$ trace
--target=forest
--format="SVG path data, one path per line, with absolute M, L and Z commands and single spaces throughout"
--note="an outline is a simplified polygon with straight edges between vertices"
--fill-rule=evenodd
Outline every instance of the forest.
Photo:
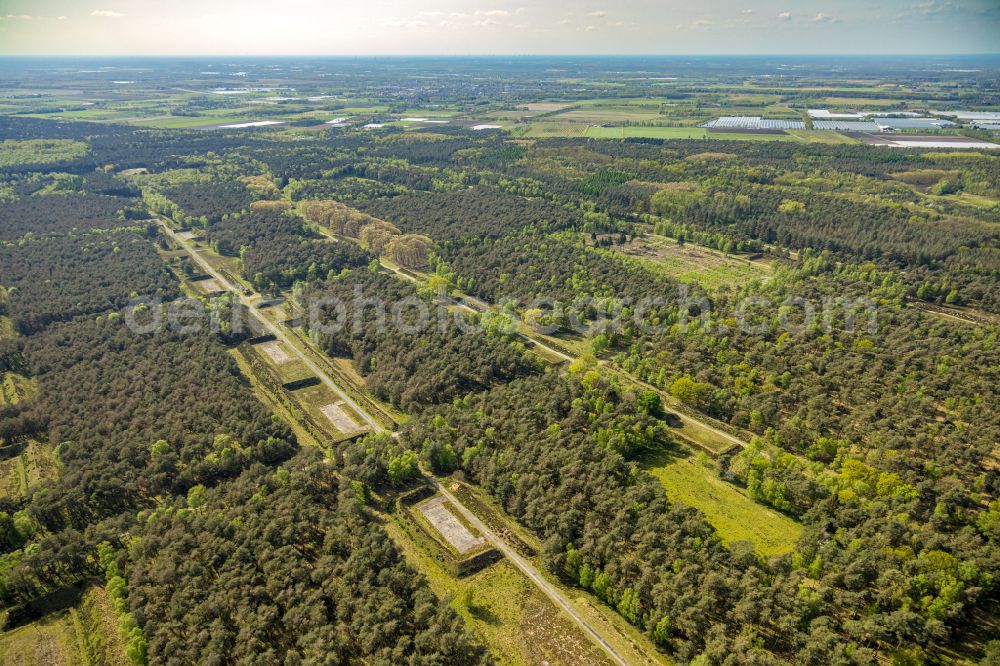
M 202 488 L 146 513 L 142 539 L 131 550 L 118 552 L 119 569 L 128 574 L 132 611 L 149 642 L 149 660 L 158 663 L 298 663 L 441 664 L 468 666 L 493 663 L 486 649 L 469 638 L 454 610 L 440 605 L 403 558 L 372 514 L 315 451 L 304 450 L 275 469 L 257 463 L 231 482 L 209 490 Z
M 24 334 L 39 332 L 50 324 L 83 315 L 91 315 L 122 308 L 136 297 L 169 299 L 180 295 L 166 268 L 149 242 L 133 232 L 118 232 L 105 234 L 55 237 L 28 240 L 17 245 L 0 246 L 0 269 L 6 291 L 6 309 L 19 331 Z
M 331 356 L 349 356 L 373 393 L 407 410 L 414 410 L 428 404 L 450 401 L 454 397 L 538 371 L 540 363 L 525 351 L 522 344 L 489 327 L 455 321 L 466 316 L 434 307 L 420 297 L 415 287 L 393 276 L 364 270 L 356 270 L 327 282 L 321 290 L 306 294 L 303 301 L 317 303 L 316 325 L 318 344 Z
M 96 209 L 87 195 L 48 195 L 18 209 L 18 242 L 0 245 L 3 314 L 11 318 L 16 336 L 0 339 L 0 369 L 35 381 L 38 390 L 25 400 L 0 408 L 0 449 L 5 457 L 37 441 L 50 454 L 55 473 L 30 486 L 25 494 L 0 497 L 0 617 L 7 626 L 30 621 L 49 597 L 100 578 L 114 602 L 111 631 L 119 631 L 131 664 L 194 661 L 292 663 L 344 663 L 483 664 L 494 663 L 486 650 L 466 631 L 457 615 L 434 596 L 343 479 L 314 451 L 301 451 L 289 426 L 259 402 L 226 347 L 242 340 L 236 328 L 212 324 L 211 315 L 226 323 L 246 315 L 229 298 L 206 299 L 206 318 L 196 332 L 144 326 L 156 318 L 157 303 L 122 310 L 135 297 L 176 299 L 181 287 L 154 248 L 156 228 L 107 232 L 118 220 L 119 205 Z M 368 264 L 371 255 L 356 246 L 307 238 L 299 225 L 295 235 L 260 237 L 316 244 L 314 255 L 331 271 Z M 289 260 L 285 253 L 257 257 L 258 267 Z M 233 558 L 209 580 L 202 565 L 214 570 L 219 557 Z M 248 552 L 257 553 L 256 574 L 243 566 Z M 75 208 L 88 224 L 68 225 Z M 283 538 L 275 540 L 275 527 L 283 522 Z M 136 200 L 126 200 L 127 207 L 142 208 Z M 294 578 L 302 593 L 292 595 Z M 325 580 L 323 592 L 312 585 Z
M 946 637 L 950 629 L 961 627 L 990 584 L 989 570 L 996 566 L 997 535 L 994 523 L 963 525 L 951 509 L 937 509 L 916 493 L 894 492 L 885 481 L 874 483 L 880 492 L 850 499 L 844 491 L 813 507 L 794 556 L 764 561 L 744 542 L 724 548 L 698 512 L 667 500 L 657 482 L 628 462 L 645 449 L 676 447 L 655 412 L 655 402 L 619 388 L 596 368 L 580 367 L 566 379 L 551 374 L 517 381 L 428 412 L 404 427 L 403 441 L 442 473 L 460 467 L 517 519 L 544 538 L 547 566 L 568 581 L 590 590 L 683 661 L 703 654 L 710 660 L 754 661 L 757 640 L 765 640 L 770 651 L 795 663 L 869 663 L 880 644 L 923 644 Z M 860 463 L 845 466 L 841 488 L 848 490 L 875 472 Z M 926 519 L 936 526 L 932 537 L 921 528 Z M 755 457 L 745 463 L 758 470 Z
M 17 622 L 44 596 L 96 577 L 113 593 L 134 663 L 262 663 L 481 664 L 495 661 L 462 601 L 434 596 L 417 559 L 405 559 L 388 506 L 430 474 L 469 484 L 541 545 L 538 561 L 572 594 L 603 603 L 676 664 L 791 664 L 958 663 L 950 654 L 985 654 L 970 634 L 995 620 L 1000 577 L 1000 339 L 1000 157 L 983 153 L 776 141 L 551 138 L 447 126 L 325 129 L 315 124 L 247 131 L 157 129 L 0 116 L 0 140 L 47 141 L 35 163 L 25 148 L 0 168 L 0 369 L 32 381 L 38 390 L 0 408 L 1 455 L 43 444 L 58 473 L 0 501 L 0 606 Z M 305 447 L 236 361 L 250 334 L 232 330 L 135 334 L 124 306 L 141 297 L 173 300 L 190 291 L 183 250 L 159 232 L 152 216 L 178 232 L 189 231 L 212 264 L 240 271 L 256 304 L 280 295 L 283 305 L 261 310 L 338 377 L 353 398 L 392 413 L 399 433 L 356 433 L 328 451 Z M 756 512 L 738 516 L 748 527 L 775 515 L 797 528 L 786 550 L 764 554 L 754 542 L 726 538 L 711 509 L 680 500 L 662 476 L 679 473 L 678 460 L 698 468 L 706 494 L 734 493 Z M 691 420 L 729 436 L 725 449 L 702 446 Z M 232 299 L 200 297 L 210 314 L 246 316 Z

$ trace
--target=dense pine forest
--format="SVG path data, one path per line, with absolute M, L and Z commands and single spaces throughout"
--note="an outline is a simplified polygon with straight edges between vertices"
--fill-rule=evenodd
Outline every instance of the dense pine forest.
M 157 130 L 3 116 L 0 139 L 72 141 L 50 162 L 0 167 L 0 372 L 34 388 L 0 404 L 0 456 L 11 458 L 36 445 L 49 452 L 52 470 L 23 493 L 0 497 L 0 617 L 13 626 L 56 591 L 97 579 L 115 591 L 123 635 L 134 663 L 483 664 L 495 659 L 471 624 L 476 603 L 436 595 L 392 529 L 396 494 L 421 486 L 425 474 L 472 487 L 539 543 L 539 562 L 562 586 L 606 606 L 674 664 L 941 664 L 965 641 L 985 655 L 1000 600 L 1000 207 L 1000 155 L 772 141 L 546 138 L 514 140 L 500 132 L 438 126 L 412 131 L 317 130 L 291 141 L 278 131 Z M 248 310 L 230 296 L 195 294 L 188 277 L 205 278 L 164 229 L 186 236 L 242 289 L 279 301 L 254 306 L 349 381 L 353 399 L 385 405 L 398 435 L 357 431 L 329 450 L 305 445 L 274 402 L 267 402 L 237 359 L 254 335 Z M 703 459 L 709 488 L 736 493 L 754 507 L 744 523 L 788 522 L 797 530 L 786 548 L 772 553 L 723 531 L 713 509 L 676 496 L 671 462 Z M 136 334 L 134 323 L 183 296 L 240 325 Z M 732 440 L 715 451 L 678 426 L 679 415 L 708 424 Z

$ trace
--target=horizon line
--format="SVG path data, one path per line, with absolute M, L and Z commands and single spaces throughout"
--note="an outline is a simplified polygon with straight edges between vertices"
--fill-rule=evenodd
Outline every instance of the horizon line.
M 31 54 L 0 54 L 0 59 L 5 58 L 137 58 L 141 57 L 160 58 L 197 58 L 220 57 L 245 58 L 417 58 L 468 57 L 683 57 L 908 57 L 1000 57 L 1000 51 L 992 52 L 955 52 L 925 53 L 889 52 L 819 53 L 784 52 L 762 53 L 623 53 L 619 52 L 597 53 L 427 53 L 335 53 L 317 54 L 295 53 L 184 53 L 180 54 L 158 53 L 101 54 L 61 53 Z

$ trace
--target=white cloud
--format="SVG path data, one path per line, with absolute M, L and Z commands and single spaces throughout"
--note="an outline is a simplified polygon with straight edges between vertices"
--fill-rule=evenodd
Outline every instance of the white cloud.
M 708 20 L 704 19 L 700 19 L 692 22 L 690 27 L 697 28 L 707 28 L 711 26 L 712 22 Z
M 743 14 L 752 14 L 755 12 L 751 9 L 744 9 L 740 12 Z
M 824 12 L 819 12 L 816 16 L 811 19 L 810 22 L 816 24 L 835 22 L 837 20 L 830 16 L 823 13 Z
M 563 19 L 559 21 L 559 25 L 569 25 L 573 22 L 571 20 L 567 18 L 568 19 Z
M 112 10 L 94 10 L 90 15 L 94 17 L 109 17 L 111 18 L 122 17 L 126 15 Z
M 778 18 L 786 21 L 791 19 L 791 12 L 789 11 L 784 11 L 778 14 Z
M 58 15 L 57 20 L 63 21 L 61 20 L 67 20 L 68 18 L 67 16 L 63 15 L 59 16 Z
M 15 20 L 31 20 L 33 17 L 29 15 L 18 15 L 8 14 L 5 16 L 0 16 L 0 20 L 6 20 L 10 21 Z
M 598 18 L 602 18 L 606 17 L 608 13 L 606 11 L 602 10 L 597 10 L 586 15 L 588 16 Z
M 505 10 L 494 9 L 492 10 L 488 10 L 484 12 L 477 12 L 477 14 L 481 14 L 488 17 L 506 17 L 510 16 L 510 12 Z
M 593 25 L 589 25 L 585 27 L 585 31 L 589 32 L 596 31 L 597 27 Z

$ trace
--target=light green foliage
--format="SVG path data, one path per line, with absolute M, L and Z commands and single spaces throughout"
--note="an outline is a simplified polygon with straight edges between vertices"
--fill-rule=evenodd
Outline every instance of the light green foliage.
M 137 625 L 134 617 L 128 610 L 127 585 L 118 564 L 118 551 L 107 542 L 102 542 L 97 549 L 99 563 L 105 574 L 106 584 L 106 590 L 110 596 L 118 618 L 118 630 L 125 644 L 127 658 L 132 666 L 142 666 L 147 663 L 148 653 L 148 644 L 141 630 Z
M 713 386 L 707 383 L 695 381 L 690 376 L 682 376 L 672 383 L 670 389 L 671 395 L 686 404 L 699 409 L 704 409 L 710 404 L 713 392 Z
M 0 143 L 0 167 L 42 164 L 74 159 L 83 156 L 90 149 L 86 143 L 67 139 L 48 139 L 14 140 L 7 139 Z
M 203 485 L 199 484 L 189 489 L 187 496 L 187 506 L 192 509 L 196 509 L 203 505 L 204 503 L 207 490 Z

